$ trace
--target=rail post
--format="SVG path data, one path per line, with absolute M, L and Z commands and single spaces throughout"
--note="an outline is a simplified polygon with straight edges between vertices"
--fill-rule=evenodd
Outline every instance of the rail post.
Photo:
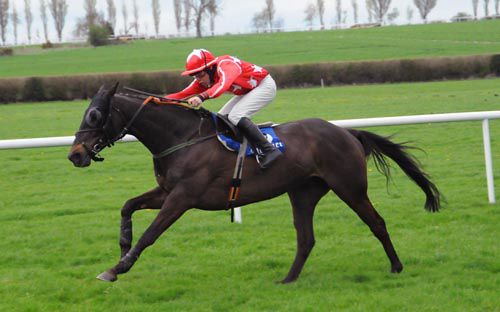
M 489 119 L 485 119 L 482 121 L 483 139 L 484 151 L 485 159 L 485 163 L 487 182 L 488 195 L 489 203 L 496 203 L 494 185 L 493 165 L 491 151 L 490 139 L 489 126 Z

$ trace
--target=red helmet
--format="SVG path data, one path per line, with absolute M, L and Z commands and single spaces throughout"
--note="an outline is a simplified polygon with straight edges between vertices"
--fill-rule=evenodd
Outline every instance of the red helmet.
M 217 59 L 214 56 L 210 51 L 203 49 L 194 49 L 188 56 L 186 62 L 186 71 L 182 72 L 183 76 L 195 74 L 196 73 L 206 69 L 211 65 L 215 63 Z

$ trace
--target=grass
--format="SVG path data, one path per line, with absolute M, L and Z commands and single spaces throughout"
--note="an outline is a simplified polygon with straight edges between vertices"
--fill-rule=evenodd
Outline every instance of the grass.
M 184 66 L 186 55 L 194 48 L 204 47 L 217 54 L 231 54 L 261 65 L 270 65 L 304 63 L 393 59 L 484 54 L 498 53 L 500 49 L 500 20 L 474 22 L 383 27 L 372 29 L 336 30 L 325 31 L 226 36 L 197 39 L 176 39 L 133 42 L 127 45 L 109 46 L 96 48 L 86 47 L 72 47 L 49 50 L 27 48 L 16 50 L 17 54 L 13 57 L 0 58 L 0 77 L 72 75 L 85 73 L 178 70 Z
M 74 168 L 65 158 L 68 147 L 0 151 L 0 238 L 0 298 L 0 310 L 45 311 L 63 310 L 68 311 L 106 310 L 133 311 L 396 311 L 497 311 L 500 304 L 497 294 L 500 286 L 498 206 L 487 203 L 480 122 L 463 122 L 368 129 L 383 135 L 397 133 L 396 141 L 411 141 L 426 152 L 414 151 L 448 200 L 441 213 L 429 214 L 423 210 L 423 194 L 398 170 L 393 170 L 394 180 L 386 190 L 385 178 L 369 166 L 370 195 L 379 212 L 384 217 L 405 269 L 399 276 L 388 273 L 389 264 L 380 245 L 361 221 L 334 196 L 328 195 L 319 204 L 315 215 L 316 246 L 298 282 L 290 285 L 280 285 L 273 283 L 285 276 L 295 252 L 295 236 L 288 200 L 285 196 L 243 208 L 243 225 L 230 224 L 227 212 L 190 211 L 145 252 L 131 271 L 112 284 L 98 282 L 93 277 L 118 261 L 119 208 L 125 200 L 154 186 L 151 161 L 147 151 L 138 143 L 119 144 L 103 153 L 107 160 L 84 170 Z M 467 81 L 342 87 L 321 89 L 281 90 L 275 102 L 257 117 L 258 121 L 272 120 L 280 122 L 307 117 L 337 119 L 498 109 L 498 79 Z M 0 105 L 0 139 L 69 135 L 78 127 L 86 102 Z M 494 165 L 500 166 L 500 122 L 493 120 L 490 124 Z M 143 211 L 134 215 L 134 231 L 136 240 L 155 215 L 154 211 Z M 206 104 L 213 109 L 222 105 L 222 99 Z M 495 174 L 496 192 L 500 195 L 499 174 Z

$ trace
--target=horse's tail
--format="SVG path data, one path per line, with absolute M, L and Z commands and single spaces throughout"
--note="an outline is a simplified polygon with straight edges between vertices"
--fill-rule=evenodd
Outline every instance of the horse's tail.
M 400 144 L 390 141 L 390 138 L 383 137 L 367 131 L 349 129 L 347 130 L 360 141 L 365 151 L 367 157 L 373 155 L 374 161 L 378 171 L 382 173 L 390 180 L 390 168 L 384 156 L 384 155 L 395 161 L 408 177 L 416 183 L 423 191 L 426 195 L 425 209 L 434 213 L 440 209 L 440 193 L 435 184 L 431 182 L 429 176 L 421 169 L 417 159 L 406 151 L 409 147 L 402 143 Z

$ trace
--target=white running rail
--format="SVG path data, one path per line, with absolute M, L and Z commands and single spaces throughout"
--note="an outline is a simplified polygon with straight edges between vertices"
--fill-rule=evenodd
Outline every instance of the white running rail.
M 500 111 L 483 111 L 479 112 L 450 113 L 440 114 L 435 114 L 389 117 L 340 120 L 334 120 L 329 122 L 339 126 L 352 128 L 359 127 L 388 126 L 427 123 L 470 121 L 482 121 L 483 138 L 486 172 L 488 195 L 489 203 L 495 203 L 495 198 L 493 168 L 493 164 L 491 152 L 489 125 L 489 119 L 500 119 Z M 8 140 L 0 140 L 0 149 L 10 149 L 59 146 L 64 146 L 71 145 L 75 136 L 65 136 L 63 137 L 56 137 Z M 241 223 L 242 221 L 240 208 L 235 208 L 235 221 Z M 119 142 L 125 142 L 138 141 L 135 137 L 127 135 Z

